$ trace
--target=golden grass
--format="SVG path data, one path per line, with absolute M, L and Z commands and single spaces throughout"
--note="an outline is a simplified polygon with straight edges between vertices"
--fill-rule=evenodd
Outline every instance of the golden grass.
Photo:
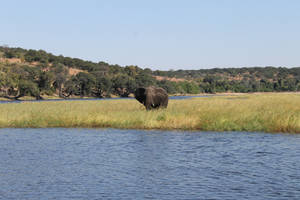
M 172 129 L 189 130 L 218 131 L 249 131 L 278 132 L 300 133 L 300 94 L 294 93 L 269 93 L 267 94 L 249 94 L 234 96 L 216 96 L 208 98 L 198 98 L 182 100 L 170 100 L 168 108 L 164 110 L 146 111 L 144 107 L 135 100 L 87 101 L 70 101 L 48 102 L 24 102 L 16 104 L 0 104 L 0 127 L 14 127 L 23 128 L 30 127 L 34 128 L 55 127 L 83 127 L 92 128 L 105 127 L 127 129 L 164 129 L 168 130 Z

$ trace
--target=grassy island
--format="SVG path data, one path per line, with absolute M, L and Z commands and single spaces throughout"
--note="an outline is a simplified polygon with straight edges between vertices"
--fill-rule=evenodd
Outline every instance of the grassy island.
M 262 93 L 260 94 L 253 94 L 214 96 L 207 98 L 194 98 L 182 100 L 170 100 L 168 108 L 164 110 L 146 111 L 144 107 L 135 100 L 90 101 L 69 101 L 47 102 L 27 102 L 7 104 L 0 104 L 0 128 L 28 128 L 66 127 L 102 128 L 141 129 L 187 130 L 214 131 L 250 131 L 300 133 L 300 93 Z

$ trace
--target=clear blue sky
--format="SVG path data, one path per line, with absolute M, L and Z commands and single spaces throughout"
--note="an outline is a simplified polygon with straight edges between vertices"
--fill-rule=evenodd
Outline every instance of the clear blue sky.
M 0 45 L 5 45 L 30 49 L 42 49 L 57 55 L 61 54 L 65 56 L 76 57 L 97 62 L 104 61 L 111 64 L 128 65 L 137 65 L 144 68 L 167 70 L 172 69 L 194 69 L 220 67 L 280 66 L 291 67 L 300 66 L 300 0 L 294 0 L 142 0 L 51 0 L 46 1 L 38 0 L 9 0 L 0 2 Z

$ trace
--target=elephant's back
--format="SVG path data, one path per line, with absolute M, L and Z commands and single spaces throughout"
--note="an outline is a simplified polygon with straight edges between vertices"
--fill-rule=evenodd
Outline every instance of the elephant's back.
M 164 96 L 168 96 L 168 95 L 165 89 L 161 88 L 156 88 L 154 89 L 156 94 L 159 95 Z

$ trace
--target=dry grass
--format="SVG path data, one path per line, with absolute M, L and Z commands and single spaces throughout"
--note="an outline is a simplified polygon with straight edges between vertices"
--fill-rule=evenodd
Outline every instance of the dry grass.
M 234 96 L 217 96 L 209 98 L 198 98 L 182 100 L 170 100 L 167 110 L 145 111 L 143 106 L 134 100 L 90 101 L 71 101 L 49 102 L 25 102 L 17 104 L 0 104 L 0 127 L 86 127 L 91 128 L 102 127 L 106 127 L 128 129 L 169 129 L 192 130 L 219 131 L 250 131 L 279 132 L 300 133 L 300 94 L 294 93 L 275 93 L 270 94 L 253 94 Z

